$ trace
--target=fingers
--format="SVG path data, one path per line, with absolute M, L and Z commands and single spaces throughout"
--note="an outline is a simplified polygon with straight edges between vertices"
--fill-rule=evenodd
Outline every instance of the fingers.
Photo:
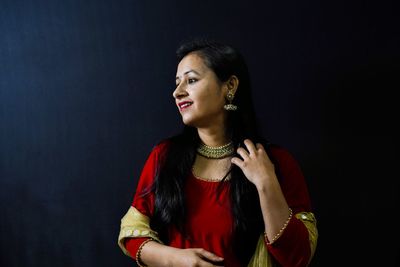
M 257 151 L 265 151 L 265 150 L 262 144 L 258 143 L 256 145 Z
M 256 148 L 252 142 L 248 139 L 246 139 L 245 138 L 244 143 L 246 145 L 247 151 L 245 148 L 241 147 L 240 146 L 237 150 L 237 154 L 239 154 L 241 158 L 241 159 L 238 157 L 233 157 L 231 160 L 232 163 L 243 169 L 244 165 L 245 165 L 245 161 L 248 161 L 250 158 L 250 153 L 255 153 Z
M 252 154 L 256 153 L 256 149 L 257 150 L 253 142 L 249 139 L 245 139 L 244 142 L 244 143 L 250 154 Z
M 224 260 L 224 258 L 218 256 L 210 252 L 203 249 L 197 249 L 196 251 L 200 257 L 201 257 L 208 261 L 215 262 L 220 262 Z
M 264 151 L 264 147 L 260 143 L 256 143 L 256 145 L 249 139 L 245 139 L 244 141 L 245 147 L 246 145 L 247 151 L 245 148 L 241 147 L 240 146 L 237 150 L 237 153 L 245 160 L 252 156 L 252 155 L 256 155 L 258 151 Z
M 243 164 L 245 163 L 240 159 L 236 157 L 234 157 L 231 159 L 231 163 L 235 164 L 237 166 L 242 169 L 244 166 Z
M 243 160 L 247 160 L 249 157 L 249 152 L 245 149 L 241 147 L 240 146 L 237 150 L 237 153 L 241 156 Z
M 250 139 L 246 139 L 245 138 L 244 143 L 247 149 L 240 147 L 237 149 L 237 153 L 240 155 L 242 159 L 238 157 L 233 157 L 231 160 L 232 163 L 243 169 L 248 161 L 253 157 L 262 154 L 266 153 L 266 152 L 262 144 L 258 143 L 254 144 Z

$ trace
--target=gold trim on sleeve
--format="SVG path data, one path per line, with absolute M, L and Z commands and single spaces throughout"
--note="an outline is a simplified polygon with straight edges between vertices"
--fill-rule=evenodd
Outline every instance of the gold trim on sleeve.
M 121 221 L 120 231 L 118 239 L 118 244 L 121 249 L 125 255 L 132 257 L 125 247 L 124 243 L 126 238 L 143 238 L 147 237 L 152 239 L 157 242 L 162 243 L 158 236 L 157 232 L 153 231 L 150 227 L 150 218 L 143 214 L 135 208 L 131 206 L 127 212 L 123 217 Z
M 310 260 L 310 262 L 315 252 L 317 245 L 318 236 L 317 221 L 314 214 L 311 212 L 299 212 L 294 216 L 298 219 L 303 222 L 307 229 L 309 234 L 310 247 L 311 251 Z
M 261 234 L 259 238 L 255 252 L 252 257 L 247 267 L 257 267 L 261 266 L 266 267 L 271 267 L 275 266 L 274 260 L 271 256 L 268 251 L 265 243 L 264 234 Z M 316 249 L 318 236 L 318 231 L 316 225 L 316 220 L 314 214 L 311 212 L 300 212 L 295 214 L 296 218 L 303 222 L 307 229 L 309 234 L 309 238 L 311 253 L 309 261 L 309 264 L 312 259 Z

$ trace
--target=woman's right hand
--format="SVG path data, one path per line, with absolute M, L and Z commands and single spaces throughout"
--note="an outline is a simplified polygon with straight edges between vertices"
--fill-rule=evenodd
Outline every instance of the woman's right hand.
M 223 258 L 218 256 L 213 253 L 201 248 L 181 249 L 163 245 L 157 242 L 151 241 L 144 245 L 141 252 L 141 261 L 145 263 L 147 266 L 154 267 L 212 267 L 223 266 L 224 262 Z
M 170 266 L 183 267 L 204 267 L 223 266 L 223 258 L 218 256 L 213 253 L 201 248 L 192 248 L 190 249 L 176 249 L 172 252 L 171 257 L 172 262 Z

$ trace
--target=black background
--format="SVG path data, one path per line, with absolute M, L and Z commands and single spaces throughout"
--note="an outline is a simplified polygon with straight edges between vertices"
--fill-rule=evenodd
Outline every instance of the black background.
M 398 173 L 399 159 L 397 148 L 398 101 L 395 95 L 399 89 L 399 37 L 398 10 L 392 3 L 380 1 L 166 1 L 52 0 L 24 1 L 0 0 L 0 266 L 134 266 L 134 262 L 123 254 L 117 245 L 120 220 L 129 207 L 142 166 L 153 145 L 161 139 L 181 131 L 182 124 L 172 98 L 176 65 L 174 50 L 181 41 L 191 36 L 209 36 L 231 44 L 241 50 L 248 62 L 254 89 L 254 100 L 261 125 L 268 139 L 290 150 L 301 164 L 308 183 L 319 226 L 319 243 L 311 266 L 399 266 L 398 193 Z

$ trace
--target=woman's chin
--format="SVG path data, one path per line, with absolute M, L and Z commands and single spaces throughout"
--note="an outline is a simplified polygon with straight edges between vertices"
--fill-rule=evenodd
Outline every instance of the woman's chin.
M 183 120 L 183 124 L 187 126 L 195 127 L 195 126 L 191 121 Z
M 196 127 L 196 121 L 192 118 L 184 117 L 183 115 L 182 120 L 183 124 L 187 126 Z

